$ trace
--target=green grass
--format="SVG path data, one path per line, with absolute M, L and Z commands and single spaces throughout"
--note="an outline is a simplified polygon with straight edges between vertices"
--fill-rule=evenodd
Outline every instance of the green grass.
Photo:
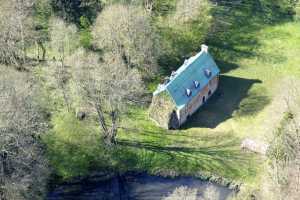
M 240 143 L 245 138 L 253 138 L 261 140 L 267 140 L 283 117 L 286 109 L 284 98 L 290 95 L 288 90 L 293 87 L 292 80 L 300 78 L 300 34 L 299 23 L 284 21 L 272 24 L 265 23 L 263 17 L 247 7 L 237 8 L 233 7 L 230 11 L 215 10 L 214 17 L 226 21 L 224 30 L 213 34 L 207 41 L 212 54 L 217 60 L 222 72 L 218 92 L 178 131 L 167 131 L 158 127 L 149 119 L 147 108 L 134 108 L 122 119 L 122 125 L 117 138 L 118 144 L 115 149 L 106 150 L 102 147 L 98 129 L 93 121 L 78 122 L 76 118 L 63 113 L 53 119 L 54 129 L 44 139 L 48 147 L 48 154 L 52 165 L 55 169 L 57 174 L 64 178 L 68 178 L 80 175 L 85 175 L 92 171 L 103 170 L 121 172 L 131 170 L 146 171 L 153 174 L 168 175 L 220 176 L 233 180 L 251 183 L 257 181 L 262 161 L 258 155 L 248 153 L 240 150 Z M 156 80 L 147 87 L 153 91 L 158 80 Z
M 90 120 L 82 121 L 78 121 L 74 113 L 62 112 L 58 114 L 55 114 L 52 118 L 52 123 L 53 127 L 50 132 L 44 135 L 42 139 L 47 146 L 47 157 L 49 158 L 51 166 L 55 169 L 55 174 L 63 179 L 68 179 L 77 176 L 82 176 L 87 175 L 90 171 L 97 170 L 105 171 L 107 167 L 113 166 L 105 150 L 102 145 L 102 138 L 100 137 L 99 130 L 95 125 L 94 121 Z
M 270 26 L 253 33 L 258 39 L 259 44 L 254 49 L 256 56 L 236 59 L 233 65 L 238 67 L 228 67 L 221 77 L 220 88 L 211 100 L 193 116 L 189 122 L 180 130 L 174 131 L 167 131 L 156 126 L 154 122 L 149 119 L 147 108 L 135 108 L 123 118 L 122 125 L 117 139 L 119 144 L 116 149 L 107 151 L 102 147 L 98 129 L 93 121 L 80 122 L 71 114 L 63 113 L 53 118 L 54 129 L 44 139 L 48 147 L 48 156 L 58 175 L 64 178 L 70 178 L 76 176 L 85 175 L 92 171 L 103 170 L 121 172 L 130 170 L 145 171 L 153 174 L 166 175 L 190 175 L 207 177 L 217 175 L 231 180 L 247 182 L 255 182 L 261 161 L 259 156 L 241 151 L 240 146 L 241 140 L 246 137 L 264 139 L 276 128 L 277 124 L 282 118 L 285 111 L 283 99 L 278 97 L 284 94 L 289 86 L 286 81 L 292 77 L 300 77 L 300 73 L 298 68 L 300 47 L 296 44 L 300 44 L 300 32 L 297 28 L 299 24 L 291 22 L 274 26 Z
M 145 170 L 153 174 L 166 175 L 204 175 L 208 176 L 215 175 L 237 180 L 242 180 L 255 175 L 255 157 L 251 154 L 241 152 L 239 147 L 240 143 L 240 139 L 232 132 L 211 132 L 201 128 L 175 131 L 167 131 L 156 126 L 148 117 L 146 111 L 141 111 L 135 110 L 129 120 L 126 120 L 126 125 L 130 129 L 123 129 L 118 138 L 118 145 L 125 147 L 130 147 L 136 154 L 138 161 L 136 164 L 136 170 Z
M 222 74 L 219 89 L 212 99 L 192 117 L 190 121 L 178 131 L 168 131 L 160 129 L 149 118 L 146 110 L 134 110 L 132 114 L 126 118 L 124 126 L 128 128 L 119 134 L 118 141 L 121 146 L 134 148 L 138 159 L 139 169 L 143 169 L 155 174 L 196 174 L 200 173 L 213 174 L 235 180 L 254 182 L 259 169 L 260 161 L 256 155 L 245 153 L 240 150 L 240 143 L 243 138 L 249 138 L 267 140 L 283 116 L 286 109 L 284 105 L 284 95 L 288 95 L 287 91 L 289 87 L 294 87 L 287 80 L 300 76 L 299 63 L 300 43 L 300 30 L 296 27 L 300 24 L 290 22 L 274 26 L 268 26 L 252 33 L 257 40 L 256 46 L 252 46 L 252 50 L 255 56 L 238 57 L 231 67 L 226 66 L 226 71 Z

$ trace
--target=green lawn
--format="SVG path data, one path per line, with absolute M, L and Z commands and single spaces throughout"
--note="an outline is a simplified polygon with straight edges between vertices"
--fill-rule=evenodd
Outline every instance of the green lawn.
M 129 130 L 122 130 L 118 137 L 119 145 L 135 149 L 137 159 L 135 167 L 149 171 L 156 174 L 213 174 L 240 181 L 249 181 L 254 180 L 257 173 L 259 162 L 258 156 L 243 152 L 239 148 L 241 140 L 246 137 L 263 140 L 267 140 L 277 126 L 287 108 L 285 104 L 285 97 L 289 96 L 288 89 L 296 86 L 297 82 L 293 81 L 295 77 L 300 77 L 300 70 L 299 66 L 300 60 L 300 45 L 300 29 L 298 28 L 300 24 L 290 22 L 284 24 L 268 26 L 251 34 L 257 38 L 257 45 L 251 48 L 255 56 L 245 57 L 240 57 L 232 63 L 225 63 L 225 71 L 221 77 L 219 90 L 210 101 L 193 116 L 189 122 L 178 131 L 166 131 L 159 128 L 149 119 L 146 110 L 135 110 L 126 119 L 124 125 Z
M 48 157 L 57 174 L 63 178 L 85 175 L 92 171 L 102 170 L 123 172 L 130 170 L 146 171 L 153 174 L 166 175 L 192 175 L 200 177 L 217 177 L 221 176 L 231 180 L 251 183 L 256 181 L 259 173 L 262 159 L 257 155 L 240 151 L 240 142 L 245 137 L 267 140 L 277 126 L 287 108 L 284 101 L 290 88 L 296 87 L 298 81 L 290 81 L 300 76 L 299 64 L 300 58 L 300 31 L 298 23 L 289 22 L 264 28 L 251 33 L 253 37 L 257 37 L 257 44 L 251 48 L 254 55 L 236 58 L 232 63 L 225 61 L 219 62 L 222 73 L 219 90 L 206 105 L 197 112 L 179 131 L 167 131 L 156 126 L 154 122 L 149 119 L 147 108 L 135 108 L 123 118 L 122 127 L 119 132 L 118 138 L 118 144 L 116 148 L 107 150 L 101 145 L 101 138 L 98 133 L 100 132 L 92 118 L 83 122 L 79 122 L 74 115 L 64 113 L 53 117 L 54 128 L 51 133 L 45 136 L 44 140 L 48 147 Z M 217 47 L 212 46 L 212 54 L 218 59 Z M 229 48 L 226 53 L 233 53 Z
M 95 122 L 91 119 L 85 122 L 80 122 L 72 115 L 62 113 L 53 117 L 54 128 L 51 133 L 46 135 L 44 139 L 48 147 L 48 157 L 57 174 L 63 178 L 85 175 L 91 171 L 104 170 L 122 172 L 130 170 L 146 171 L 153 174 L 168 175 L 192 175 L 201 177 L 220 176 L 233 180 L 251 183 L 256 181 L 260 171 L 259 167 L 263 161 L 260 156 L 240 150 L 240 143 L 245 138 L 252 138 L 267 141 L 287 110 L 286 101 L 287 96 L 291 102 L 292 90 L 300 85 L 296 79 L 300 77 L 300 28 L 300 24 L 283 19 L 275 23 L 265 23 L 265 19 L 248 7 L 234 7 L 229 11 L 217 7 L 214 13 L 214 18 L 221 31 L 217 31 L 207 39 L 211 54 L 215 57 L 222 72 L 218 92 L 178 131 L 166 131 L 156 126 L 154 122 L 149 119 L 147 108 L 134 108 L 123 118 L 122 127 L 119 131 L 117 148 L 111 149 L 105 149 L 101 144 L 101 138 Z M 149 85 L 149 89 L 153 90 L 159 78 Z

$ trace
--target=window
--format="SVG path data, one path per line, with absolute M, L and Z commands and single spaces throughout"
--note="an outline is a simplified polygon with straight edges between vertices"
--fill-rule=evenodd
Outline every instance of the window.
M 208 95 L 209 97 L 212 93 L 211 90 L 209 90 Z
M 186 94 L 189 98 L 191 96 L 192 92 L 190 89 L 186 89 Z
M 202 101 L 203 105 L 206 101 L 206 97 L 204 96 L 203 96 Z
M 204 70 L 204 73 L 207 78 L 211 77 L 212 73 L 210 69 L 209 70 L 208 68 Z
M 197 88 L 201 85 L 200 84 L 199 82 L 195 80 L 194 82 L 193 80 L 195 88 Z

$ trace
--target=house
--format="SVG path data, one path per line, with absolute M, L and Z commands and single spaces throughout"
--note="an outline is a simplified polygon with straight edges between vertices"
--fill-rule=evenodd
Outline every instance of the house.
M 183 65 L 176 71 L 172 72 L 171 76 L 165 78 L 164 83 L 158 85 L 157 89 L 153 94 L 152 102 L 150 106 L 150 117 L 162 127 L 168 129 L 176 129 L 186 122 L 189 117 L 194 113 L 211 97 L 218 87 L 220 70 L 211 56 L 208 51 L 208 47 L 206 45 L 202 45 L 201 52 L 185 61 Z

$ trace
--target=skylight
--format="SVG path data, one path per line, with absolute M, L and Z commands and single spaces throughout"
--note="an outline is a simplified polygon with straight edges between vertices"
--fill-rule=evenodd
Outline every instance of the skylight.
M 207 78 L 211 77 L 212 73 L 210 69 L 206 68 L 204 71 L 204 73 Z
M 189 98 L 191 96 L 192 92 L 190 89 L 186 89 L 186 94 Z
M 201 85 L 200 84 L 199 82 L 195 80 L 196 81 L 193 81 L 195 88 L 197 88 Z

